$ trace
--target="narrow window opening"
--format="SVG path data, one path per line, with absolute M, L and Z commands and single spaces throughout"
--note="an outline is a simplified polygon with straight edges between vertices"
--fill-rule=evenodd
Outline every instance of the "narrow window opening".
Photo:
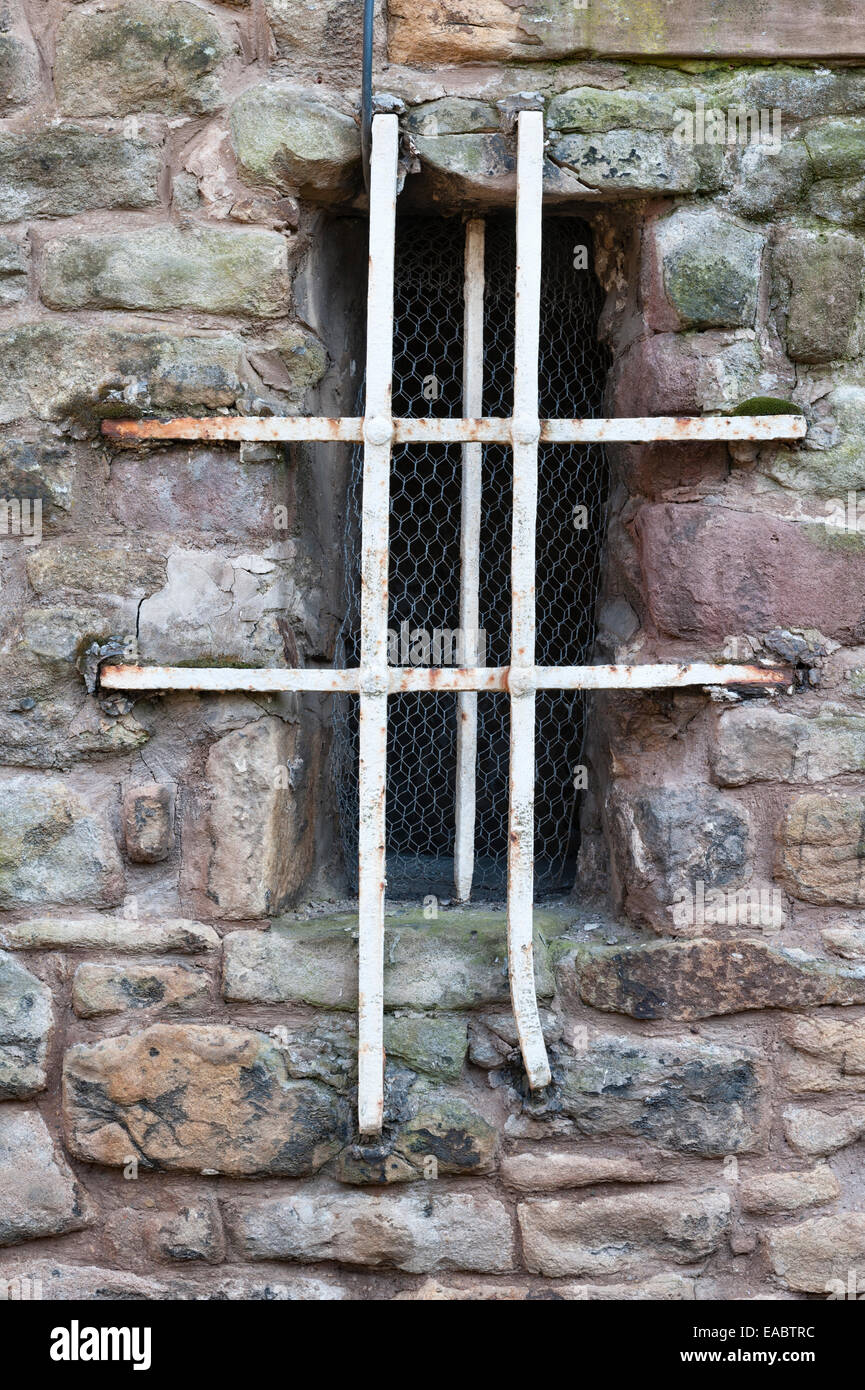
M 459 665 L 461 445 L 397 445 L 391 467 L 389 602 L 390 661 L 396 665 Z M 603 448 L 595 444 L 545 444 L 540 447 L 537 546 L 537 664 L 551 666 L 581 665 L 591 660 L 607 486 Z M 415 899 L 429 893 L 448 900 L 453 892 L 456 754 L 456 699 L 433 693 L 395 695 L 389 702 L 387 800 L 387 872 L 389 897 Z M 396 247 L 393 412 L 396 416 L 462 416 L 464 225 L 460 219 L 407 218 L 398 223 Z M 539 411 L 541 418 L 600 416 L 607 358 L 596 337 L 601 293 L 592 270 L 591 230 L 577 218 L 546 218 L 543 237 Z M 562 892 L 573 882 L 578 842 L 587 695 L 578 689 L 537 694 L 535 868 L 536 895 Z M 509 727 L 509 701 L 504 692 L 478 695 L 477 795 L 473 899 L 503 899 L 506 885 Z M 510 662 L 511 458 L 506 445 L 484 446 L 479 595 L 483 665 L 504 666 Z M 515 233 L 513 216 L 490 218 L 486 225 L 483 415 L 510 416 L 513 386 Z M 335 700 L 335 776 L 345 862 L 350 879 L 357 874 L 357 698 L 343 695 Z M 336 665 L 359 665 L 361 448 L 355 449 L 351 473 L 345 559 L 346 609 Z

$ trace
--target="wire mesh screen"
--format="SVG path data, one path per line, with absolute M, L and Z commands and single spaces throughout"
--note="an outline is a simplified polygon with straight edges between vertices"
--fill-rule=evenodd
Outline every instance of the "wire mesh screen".
M 426 444 L 394 447 L 391 475 L 389 596 L 389 658 L 393 665 L 459 664 L 460 522 L 461 445 Z M 537 665 L 577 665 L 589 660 L 592 646 L 607 484 L 602 447 L 566 444 L 540 447 L 537 543 Z M 408 899 L 431 893 L 448 898 L 453 886 L 456 755 L 456 696 L 426 693 L 390 697 L 387 790 L 387 876 L 389 896 Z M 457 219 L 412 218 L 399 222 L 396 242 L 393 414 L 408 417 L 462 415 L 463 265 L 464 225 Z M 546 219 L 543 240 L 540 365 L 540 417 L 600 416 L 607 359 L 597 340 L 600 291 L 592 272 L 589 228 L 577 219 Z M 537 694 L 535 871 L 536 893 L 559 891 L 571 882 L 578 846 L 579 766 L 587 717 L 584 691 L 547 692 Z M 511 456 L 507 446 L 488 445 L 483 448 L 480 571 L 481 665 L 506 666 L 510 659 Z M 487 693 L 479 695 L 474 897 L 501 897 L 506 881 L 509 731 L 508 696 Z M 510 416 L 513 386 L 515 232 L 512 217 L 490 219 L 486 225 L 484 331 L 484 415 Z M 347 871 L 357 881 L 357 697 L 339 696 L 335 702 L 335 777 Z M 360 536 L 362 449 L 357 447 L 351 471 L 345 562 L 346 615 L 340 634 L 337 665 L 356 666 L 360 655 Z

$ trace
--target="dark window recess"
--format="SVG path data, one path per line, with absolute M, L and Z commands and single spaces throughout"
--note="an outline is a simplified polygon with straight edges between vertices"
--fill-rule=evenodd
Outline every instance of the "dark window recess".
M 565 444 L 540 447 L 537 546 L 537 665 L 583 665 L 591 660 L 608 476 L 602 446 Z M 426 693 L 390 697 L 389 708 L 387 799 L 388 895 L 394 899 L 452 895 L 456 746 L 455 697 Z M 463 227 L 461 220 L 405 219 L 397 226 L 393 413 L 397 416 L 462 415 Z M 394 450 L 391 478 L 390 535 L 390 629 L 401 647 L 403 633 L 458 630 L 461 445 L 400 445 Z M 540 347 L 540 417 L 600 416 L 607 359 L 596 338 L 601 292 L 591 269 L 575 269 L 575 247 L 586 247 L 591 268 L 591 234 L 585 222 L 551 217 L 544 223 Z M 580 794 L 573 785 L 585 738 L 586 694 L 580 691 L 550 691 L 537 693 L 535 896 L 571 887 L 578 847 Z M 508 696 L 479 694 L 474 898 L 500 898 L 506 883 L 509 728 Z M 489 667 L 509 664 L 511 460 L 506 446 L 487 445 L 483 455 L 480 611 Z M 484 415 L 508 416 L 512 409 L 515 245 L 514 219 L 502 217 L 486 221 Z M 334 770 L 347 872 L 357 882 L 357 697 L 341 696 L 335 700 Z M 354 449 L 346 541 L 346 615 L 339 639 L 336 666 L 359 664 L 359 587 L 362 448 Z M 401 653 L 394 664 L 426 664 Z

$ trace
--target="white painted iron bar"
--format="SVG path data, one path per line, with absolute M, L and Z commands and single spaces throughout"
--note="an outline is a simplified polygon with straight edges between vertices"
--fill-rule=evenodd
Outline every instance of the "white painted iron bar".
M 382 1129 L 384 1080 L 383 1014 L 386 792 L 389 493 L 392 430 L 391 407 L 393 342 L 395 225 L 399 134 L 396 114 L 379 114 L 373 118 L 370 172 L 369 266 L 366 349 L 366 387 L 362 499 L 361 622 L 359 745 L 359 845 L 358 1122 L 361 1135 L 378 1135 Z
M 652 417 L 541 420 L 540 442 L 675 442 L 796 440 L 807 434 L 807 419 L 799 414 L 758 416 Z M 363 419 L 356 417 L 233 417 L 189 418 L 169 420 L 102 421 L 102 433 L 116 442 L 132 445 L 147 441 L 194 440 L 218 442 L 257 441 L 283 442 L 302 441 L 358 442 L 363 439 Z M 480 417 L 423 418 L 415 419 L 398 418 L 393 421 L 394 443 L 458 442 L 512 443 L 513 423 L 510 418 Z
M 360 689 L 360 669 L 206 668 L 104 665 L 100 674 L 100 687 L 109 690 L 150 691 L 243 692 L 271 693 L 293 691 L 357 693 Z M 749 685 L 782 686 L 790 683 L 790 671 L 779 668 L 694 662 L 677 664 L 617 665 L 560 668 L 549 667 L 520 668 L 518 681 L 537 689 L 638 689 Z M 510 668 L 388 667 L 388 693 L 491 691 L 509 691 Z
M 478 659 L 481 497 L 482 481 L 482 444 L 474 441 L 462 444 L 460 560 L 460 630 L 463 635 L 464 659 L 469 667 L 475 667 Z M 477 692 L 467 691 L 457 694 L 457 722 L 454 875 L 455 899 L 461 903 L 470 899 L 474 864 L 476 801 L 477 727 Z M 464 291 L 463 408 L 469 418 L 481 416 L 483 405 L 483 346 L 485 221 L 474 217 L 465 224 Z
M 539 424 L 538 411 L 538 371 L 541 271 L 543 116 L 540 111 L 522 111 L 518 117 L 516 233 L 516 265 L 511 576 L 510 748 L 508 864 L 508 965 L 512 1006 L 529 1086 L 534 1090 L 550 1084 L 551 1075 L 537 1007 L 533 954 L 533 876 L 535 748 L 535 570 Z

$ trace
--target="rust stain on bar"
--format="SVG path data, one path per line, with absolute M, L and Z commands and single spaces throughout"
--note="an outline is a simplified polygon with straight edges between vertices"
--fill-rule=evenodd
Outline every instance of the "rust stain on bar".
M 785 416 L 661 417 L 597 419 L 557 419 L 540 421 L 541 442 L 651 442 L 796 440 L 807 433 L 807 421 L 800 415 Z M 101 427 L 104 436 L 122 445 L 148 441 L 273 442 L 357 442 L 363 438 L 363 419 L 352 417 L 227 417 L 162 420 L 104 420 Z M 510 418 L 449 418 L 394 419 L 393 438 L 396 443 L 454 442 L 511 443 L 513 423 Z

